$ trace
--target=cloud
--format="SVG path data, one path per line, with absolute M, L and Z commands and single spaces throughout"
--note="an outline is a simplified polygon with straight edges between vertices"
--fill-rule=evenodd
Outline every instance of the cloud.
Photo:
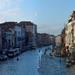
M 10 20 L 15 20 L 19 18 L 19 15 L 20 17 L 22 13 L 20 8 L 19 5 L 19 4 L 21 0 L 0 0 L 0 22 L 2 22 Z
M 35 11 L 32 13 L 29 12 L 25 7 L 24 11 L 21 6 L 24 0 L 0 0 L 0 22 L 11 21 L 9 20 L 15 21 L 13 20 L 17 21 L 24 20 L 29 20 L 34 21 L 32 20 L 37 20 L 38 14 L 38 13 L 39 12 Z M 27 17 L 27 15 L 28 15 L 28 16 Z
M 19 8 L 14 8 L 16 9 L 8 9 L 10 10 L 0 12 L 0 22 L 2 22 L 10 20 L 15 20 L 19 18 L 21 16 L 22 12 L 21 13 Z
M 0 0 L 0 12 L 1 12 L 13 9 L 18 8 L 20 3 L 22 0 Z

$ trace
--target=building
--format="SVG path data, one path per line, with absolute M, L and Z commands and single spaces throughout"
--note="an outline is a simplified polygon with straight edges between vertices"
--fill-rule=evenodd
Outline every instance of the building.
M 53 45 L 54 43 L 53 44 L 54 40 L 53 36 L 50 35 L 45 33 L 38 33 L 37 36 L 37 43 L 39 47 L 42 46 Z
M 4 35 L 5 35 L 5 39 L 4 44 L 5 42 L 4 46 L 6 47 L 3 48 L 8 49 L 16 47 L 15 46 L 15 33 L 14 32 L 10 27 L 9 30 L 6 31 Z
M 15 46 L 22 49 L 25 45 L 25 39 L 26 41 L 25 36 L 26 38 L 25 29 L 23 27 L 16 25 L 13 30 L 14 30 L 15 34 Z
M 43 33 L 40 34 L 39 32 L 37 36 L 38 44 L 40 46 L 44 46 L 48 45 L 49 40 L 48 35 L 49 34 Z
M 54 35 L 50 35 L 50 45 L 54 46 L 53 47 L 54 49 L 55 45 L 55 36 Z
M 75 11 L 73 11 L 73 12 L 70 19 L 69 18 L 68 22 L 65 27 L 65 46 L 69 46 L 70 48 L 74 45 L 72 44 L 75 44 Z
M 15 22 L 9 22 L 1 23 L 0 26 L 1 30 L 0 28 L 0 37 L 1 35 L 0 40 L 0 45 L 1 43 L 0 48 L 4 49 L 8 48 L 12 48 L 10 47 L 14 48 L 18 47 L 24 49 L 25 49 L 27 45 L 28 48 L 32 48 L 37 46 L 36 42 L 37 36 L 37 25 L 36 25 L 33 23 L 29 21 L 23 21 L 19 23 Z
M 37 36 L 37 25 L 36 25 L 33 23 L 29 21 L 25 21 L 21 22 L 18 24 L 25 28 L 28 40 L 28 47 L 36 47 L 37 46 L 36 42 Z
M 2 30 L 6 31 L 10 29 L 8 28 L 14 28 L 14 26 L 15 26 L 19 23 L 15 22 L 4 22 L 6 23 L 1 23 L 0 26 L 2 29 Z
M 62 40 L 61 33 L 59 36 L 58 34 L 55 38 L 55 45 L 56 43 L 55 47 L 56 53 L 57 56 L 61 56 L 61 50 L 62 44 Z
M 6 23 L 1 23 L 0 26 L 2 30 L 2 49 L 4 49 L 8 47 L 5 45 L 10 45 L 8 44 L 7 43 L 8 38 L 11 39 L 10 37 L 11 37 L 13 33 L 12 34 L 13 30 L 12 30 L 17 23 L 18 22 L 4 22 Z
M 0 53 L 2 50 L 2 30 L 0 26 Z
M 61 35 L 57 35 L 55 38 L 56 47 L 60 47 L 62 43 L 61 39 Z
M 65 35 L 66 37 L 65 32 L 66 28 L 64 27 L 61 33 L 61 37 L 62 47 L 65 47 Z
M 68 22 L 62 31 L 62 44 L 64 47 L 63 51 L 65 49 L 66 51 L 65 47 L 66 49 L 68 46 L 71 53 L 75 50 L 73 49 L 75 46 L 75 12 L 74 10 L 72 14 L 68 20 Z

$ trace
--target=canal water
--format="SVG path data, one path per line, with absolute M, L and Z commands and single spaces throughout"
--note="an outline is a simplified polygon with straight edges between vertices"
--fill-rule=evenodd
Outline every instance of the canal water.
M 46 54 L 44 57 L 43 53 L 45 48 L 41 48 L 31 51 L 26 52 L 19 56 L 19 58 L 18 62 L 16 57 L 12 59 L 8 60 L 4 62 L 0 62 L 0 75 L 75 75 L 75 66 L 69 67 L 71 68 L 67 68 L 65 65 L 65 63 L 64 59 L 58 58 L 55 57 L 55 58 L 47 56 Z M 42 51 L 39 51 L 40 50 Z

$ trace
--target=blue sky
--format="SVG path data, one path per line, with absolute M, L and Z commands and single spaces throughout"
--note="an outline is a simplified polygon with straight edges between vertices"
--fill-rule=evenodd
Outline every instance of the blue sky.
M 56 35 L 61 33 L 62 28 L 63 29 L 65 22 L 66 24 L 67 19 L 72 12 L 74 9 L 75 11 L 75 0 L 0 0 L 0 22 L 11 21 L 19 21 L 17 22 L 24 21 L 31 21 L 35 23 L 36 25 L 37 23 L 38 31 L 38 32 L 42 33 L 46 33 L 44 32 L 51 34 L 56 34 Z

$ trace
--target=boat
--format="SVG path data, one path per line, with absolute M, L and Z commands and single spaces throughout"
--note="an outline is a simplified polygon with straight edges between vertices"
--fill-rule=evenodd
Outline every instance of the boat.
M 70 63 L 66 63 L 66 67 L 71 67 L 73 65 Z
M 66 67 L 71 67 L 72 65 L 71 60 L 67 59 L 66 62 Z
M 14 49 L 10 49 L 8 52 L 8 57 L 12 58 L 13 57 L 18 56 L 20 52 L 19 49 L 20 48 L 16 48 Z

